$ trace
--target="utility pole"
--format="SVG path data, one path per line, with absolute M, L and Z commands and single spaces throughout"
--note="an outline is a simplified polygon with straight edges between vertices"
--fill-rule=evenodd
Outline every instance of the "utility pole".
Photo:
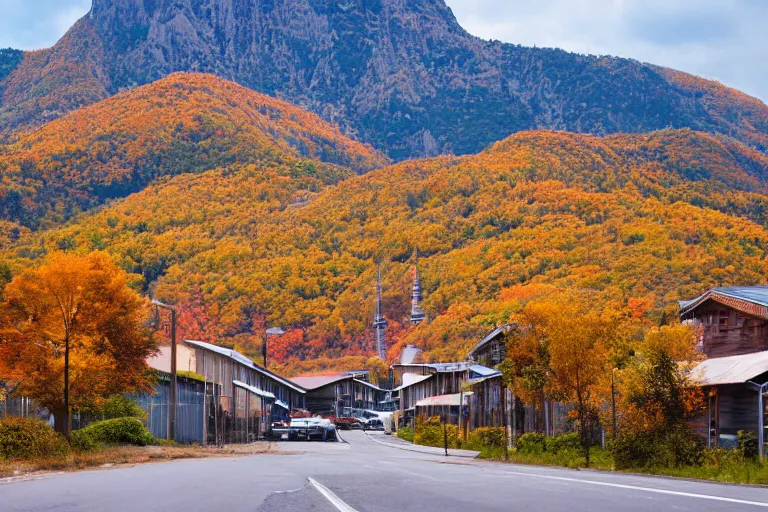
M 447 427 L 447 415 L 443 414 L 443 426 L 444 440 L 444 444 L 445 456 L 447 457 L 449 456 L 448 451 Z
M 611 376 L 611 396 L 612 418 L 612 439 L 615 440 L 617 435 L 617 418 L 616 414 L 615 391 L 615 368 L 613 368 Z
M 171 311 L 171 369 L 170 398 L 169 413 L 168 440 L 175 440 L 176 434 L 177 390 L 178 381 L 177 378 L 177 342 L 176 335 L 177 313 L 175 307 L 168 305 L 154 299 L 151 304 L 157 307 Z
M 503 387 L 502 408 L 503 421 L 504 435 L 504 461 L 509 461 L 509 447 L 510 443 L 509 437 L 507 413 L 507 387 L 505 386 Z

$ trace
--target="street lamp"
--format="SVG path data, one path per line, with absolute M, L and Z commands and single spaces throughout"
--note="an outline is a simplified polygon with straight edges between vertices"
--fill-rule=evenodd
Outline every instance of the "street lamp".
M 171 386 L 169 413 L 168 440 L 175 440 L 176 428 L 177 396 L 177 342 L 176 335 L 177 313 L 175 307 L 168 305 L 153 299 L 151 303 L 156 307 L 171 311 L 171 366 L 170 370 L 171 376 Z

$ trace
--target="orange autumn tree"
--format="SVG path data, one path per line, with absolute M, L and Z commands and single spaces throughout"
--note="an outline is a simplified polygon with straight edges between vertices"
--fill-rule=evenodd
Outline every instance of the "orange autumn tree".
M 109 395 L 147 389 L 152 382 L 145 361 L 157 348 L 146 325 L 148 311 L 146 301 L 129 287 L 129 275 L 115 265 L 107 254 L 95 252 L 85 257 L 59 253 L 51 254 L 44 264 L 13 279 L 5 288 L 0 317 L 0 379 L 20 382 L 19 392 L 34 399 L 41 405 L 54 412 L 57 430 L 68 436 L 70 427 L 70 409 L 87 410 L 99 406 Z
M 590 419 L 597 393 L 608 372 L 610 348 L 614 345 L 619 332 L 620 318 L 609 310 L 601 311 L 594 310 L 588 298 L 568 293 L 530 302 L 523 311 L 522 318 L 528 321 L 528 327 L 546 347 L 546 358 L 548 362 L 546 385 L 549 392 L 577 404 L 581 440 L 587 467 L 590 463 L 589 444 L 589 433 Z

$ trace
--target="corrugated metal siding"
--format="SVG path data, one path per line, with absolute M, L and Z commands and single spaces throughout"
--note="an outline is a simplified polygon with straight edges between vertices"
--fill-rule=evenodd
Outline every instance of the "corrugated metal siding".
M 180 379 L 178 383 L 176 418 L 176 441 L 182 443 L 205 443 L 204 426 L 205 421 L 204 408 L 205 397 L 202 383 Z M 131 397 L 146 412 L 147 416 L 145 423 L 147 427 L 154 436 L 161 439 L 166 439 L 168 435 L 170 402 L 170 383 L 160 381 L 155 388 L 155 394 L 142 393 Z

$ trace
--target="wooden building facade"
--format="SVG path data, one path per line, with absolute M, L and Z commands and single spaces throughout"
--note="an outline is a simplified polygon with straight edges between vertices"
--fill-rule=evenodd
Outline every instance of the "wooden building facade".
M 336 372 L 331 373 L 293 377 L 291 381 L 307 390 L 306 399 L 306 407 L 312 414 L 327 417 L 359 417 L 363 411 L 385 411 L 390 409 L 386 406 L 391 402 L 391 391 L 385 390 L 362 379 L 359 372 Z
M 705 394 L 706 410 L 691 422 L 692 428 L 712 447 L 735 448 L 737 441 L 737 432 L 742 431 L 756 432 L 763 443 L 768 436 L 765 430 L 765 391 L 768 380 L 768 286 L 715 288 L 695 299 L 680 302 L 680 320 L 694 327 L 698 340 L 698 349 L 708 358 L 693 369 L 692 375 Z

